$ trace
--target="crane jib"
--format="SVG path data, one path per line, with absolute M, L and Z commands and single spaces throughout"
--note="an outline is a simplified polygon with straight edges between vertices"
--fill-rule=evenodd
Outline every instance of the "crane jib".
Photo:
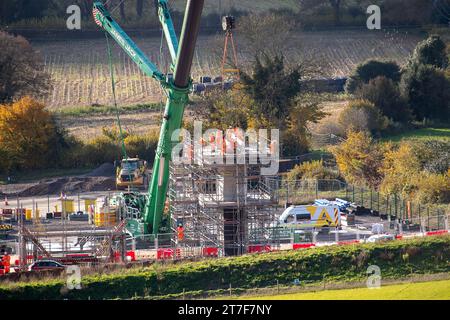
M 192 81 L 190 74 L 194 52 L 200 25 L 200 21 L 205 0 L 188 0 L 179 45 L 175 32 L 170 14 L 168 9 L 167 0 L 158 0 L 159 10 L 159 16 L 170 51 L 174 68 L 174 77 L 164 75 L 157 68 L 113 19 L 102 3 L 98 2 L 94 3 L 93 13 L 95 22 L 107 32 L 124 50 L 145 74 L 158 80 L 167 94 L 167 99 L 165 115 L 162 123 L 159 141 L 153 165 L 153 174 L 149 183 L 148 195 L 145 199 L 145 206 L 138 208 L 140 214 L 139 218 L 127 218 L 127 229 L 131 232 L 156 234 L 163 230 L 161 226 L 163 221 L 171 221 L 164 217 L 169 179 L 169 165 L 171 160 L 172 144 L 170 140 L 173 132 L 181 127 L 185 106 L 188 101 L 188 96 Z

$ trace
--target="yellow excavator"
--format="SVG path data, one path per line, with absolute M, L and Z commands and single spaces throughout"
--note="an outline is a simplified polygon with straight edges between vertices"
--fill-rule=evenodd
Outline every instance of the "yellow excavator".
M 136 157 L 137 158 L 126 158 L 121 161 L 119 165 L 116 165 L 116 189 L 138 188 L 143 187 L 147 184 L 147 162 Z

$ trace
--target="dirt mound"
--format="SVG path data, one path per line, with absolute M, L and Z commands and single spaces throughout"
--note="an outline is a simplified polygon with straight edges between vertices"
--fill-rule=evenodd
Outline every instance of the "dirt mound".
M 101 165 L 100 166 L 84 176 L 88 177 L 110 177 L 115 175 L 115 169 L 113 164 L 111 163 L 105 163 Z
M 0 188 L 0 195 L 4 196 L 6 194 L 9 196 L 30 197 L 35 196 L 56 195 L 62 192 L 69 193 L 100 191 L 113 190 L 115 189 L 115 181 L 114 177 L 66 177 L 62 178 L 48 179 L 33 183 L 9 185 L 8 188 Z

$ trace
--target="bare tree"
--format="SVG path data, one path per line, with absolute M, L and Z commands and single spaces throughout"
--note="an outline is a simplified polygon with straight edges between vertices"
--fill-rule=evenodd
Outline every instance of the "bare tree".
M 137 17 L 142 17 L 143 12 L 144 0 L 136 0 L 136 14 L 139 16 Z
M 238 22 L 238 28 L 237 33 L 244 38 L 241 45 L 245 51 L 253 56 L 269 55 L 272 56 L 286 50 L 289 45 L 289 38 L 294 27 L 294 23 L 288 20 L 283 16 L 275 14 L 253 14 Z
M 341 9 L 344 3 L 344 0 L 299 0 L 299 2 L 300 8 L 306 10 L 311 9 L 328 4 L 332 7 L 333 11 L 334 19 L 336 25 L 339 25 L 341 21 Z
M 0 31 L 0 103 L 9 102 L 17 98 L 27 95 L 37 97 L 41 97 L 48 93 L 51 87 L 51 83 L 50 76 L 44 72 L 42 57 L 35 51 L 27 40 L 20 36 L 14 36 Z

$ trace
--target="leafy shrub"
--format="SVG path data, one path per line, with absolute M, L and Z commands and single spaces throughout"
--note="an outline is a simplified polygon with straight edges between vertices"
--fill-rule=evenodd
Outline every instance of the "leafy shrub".
M 378 77 L 383 76 L 396 82 L 400 81 L 401 75 L 400 67 L 394 62 L 387 62 L 375 60 L 370 60 L 358 65 L 353 73 L 347 81 L 345 89 L 347 93 L 355 93 L 358 88 L 362 85 L 369 82 L 369 81 Z
M 113 130 L 104 130 L 103 135 L 86 142 L 73 140 L 64 155 L 61 165 L 67 168 L 94 167 L 107 162 L 111 163 L 117 160 L 122 159 L 123 153 L 120 141 L 116 135 L 117 133 Z M 158 136 L 156 132 L 152 132 L 146 135 L 137 135 L 126 133 L 124 139 L 127 155 L 131 157 L 137 156 L 148 161 L 153 161 L 158 140 Z
M 434 66 L 432 67 L 443 69 L 447 68 L 449 64 L 449 60 L 447 56 L 446 45 L 439 36 L 433 35 L 428 38 L 417 45 L 410 61 L 410 64 L 420 64 Z
M 370 132 L 374 134 L 378 134 L 387 127 L 388 123 L 388 119 L 382 115 L 381 111 L 371 102 L 366 100 L 355 100 L 350 102 L 344 110 L 340 113 L 338 121 L 341 126 L 347 130 L 354 131 L 366 131 Z
M 306 162 L 299 165 L 297 165 L 287 174 L 286 178 L 290 181 L 302 179 L 334 179 L 338 178 L 338 174 L 332 170 L 325 167 L 322 160 Z
M 403 74 L 400 85 L 400 89 L 402 94 L 407 100 L 412 111 L 416 119 L 420 121 L 426 118 L 438 120 L 444 123 L 448 122 L 450 114 L 450 80 L 445 75 L 444 71 L 437 69 L 430 65 L 414 64 L 409 66 L 407 70 Z
M 370 101 L 378 108 L 379 108 L 383 115 L 395 121 L 402 122 L 408 122 L 412 117 L 406 100 L 401 95 L 398 86 L 392 80 L 382 76 L 381 76 L 369 81 L 369 83 L 363 85 L 356 90 L 355 95 L 360 99 Z
M 413 199 L 418 203 L 450 203 L 450 175 L 444 174 L 423 173 L 415 175 L 415 179 L 417 180 L 417 188 L 413 195 Z

